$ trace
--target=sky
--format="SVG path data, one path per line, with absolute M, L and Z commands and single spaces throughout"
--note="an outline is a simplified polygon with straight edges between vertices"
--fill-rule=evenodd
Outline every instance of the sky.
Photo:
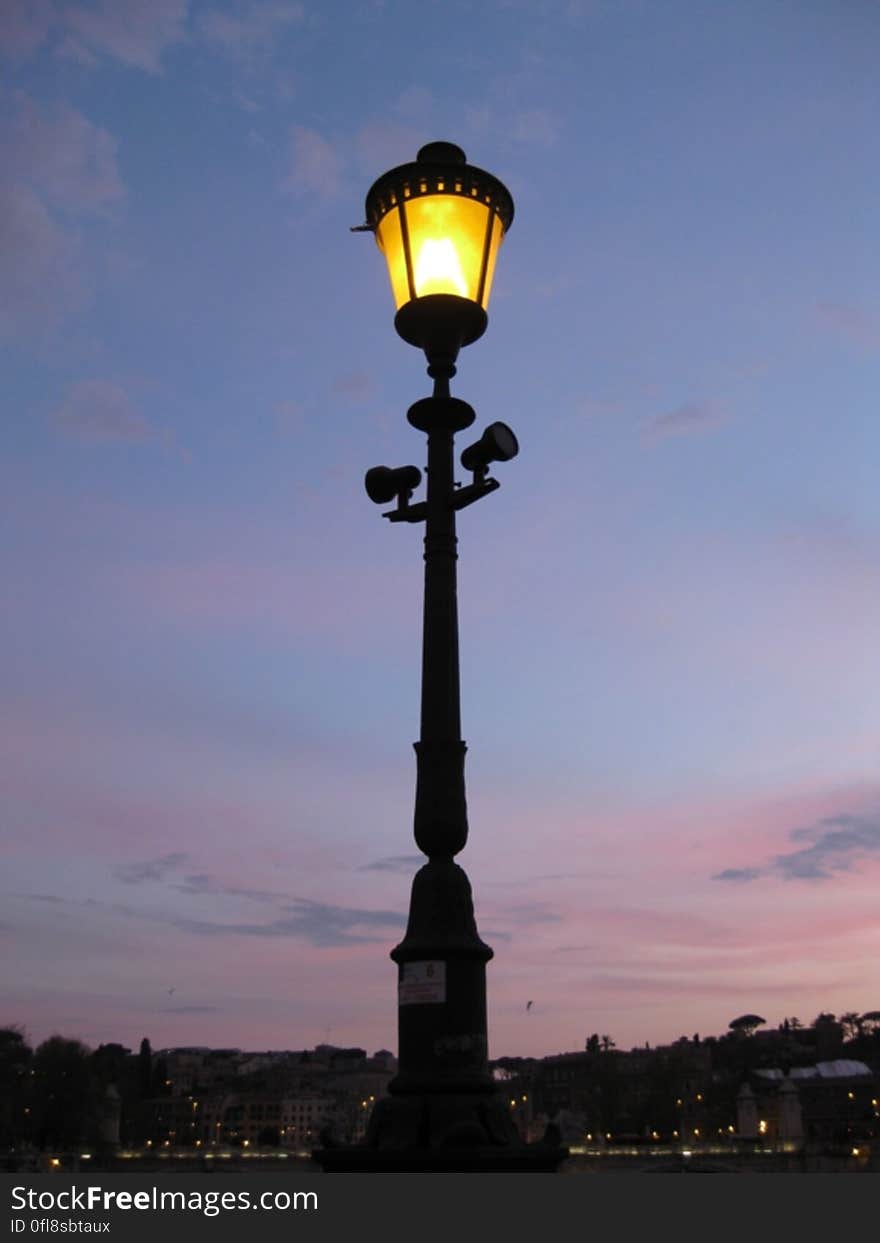
M 402 935 L 418 853 L 412 834 L 421 634 L 422 528 L 385 523 L 362 489 L 367 467 L 424 462 L 424 440 L 405 420 L 407 406 L 430 391 L 423 355 L 396 337 L 386 267 L 369 233 L 355 233 L 371 182 L 433 140 L 453 141 L 510 187 L 517 211 L 498 260 L 486 336 L 462 352 L 452 392 L 516 432 L 521 454 L 496 470 L 501 490 L 459 516 L 459 602 L 470 838 L 464 854 L 481 934 L 496 951 L 488 970 L 490 1056 L 576 1051 L 594 1031 L 626 1047 L 720 1033 L 743 1011 L 779 1021 L 880 1006 L 880 668 L 880 432 L 880 254 L 877 247 L 880 5 L 870 0 L 570 0 L 303 0 L 3 0 L 0 22 L 0 351 L 3 374 L 0 696 L 2 744 L 2 1014 L 38 1041 L 55 1032 L 97 1043 L 296 1049 L 325 1043 L 397 1050 L 395 970 L 387 955 Z

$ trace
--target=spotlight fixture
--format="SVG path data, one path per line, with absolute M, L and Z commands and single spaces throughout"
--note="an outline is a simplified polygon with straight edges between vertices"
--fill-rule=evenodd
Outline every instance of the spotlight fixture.
M 488 426 L 479 440 L 466 448 L 462 453 L 460 459 L 463 467 L 474 474 L 475 481 L 482 480 L 488 471 L 490 463 L 494 461 L 509 461 L 518 454 L 519 448 L 516 436 L 508 426 L 501 422 L 495 422 Z
M 365 477 L 365 488 L 370 499 L 377 504 L 386 504 L 397 498 L 401 507 L 405 507 L 414 489 L 419 486 L 422 476 L 421 472 L 416 466 L 405 466 L 394 469 L 384 466 L 377 466 L 367 471 Z

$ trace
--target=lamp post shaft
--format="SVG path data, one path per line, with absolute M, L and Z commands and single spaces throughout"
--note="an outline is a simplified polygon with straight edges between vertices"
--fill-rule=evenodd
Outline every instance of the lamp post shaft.
M 461 738 L 459 654 L 457 600 L 457 550 L 456 515 L 453 503 L 454 481 L 453 447 L 455 426 L 450 426 L 449 409 L 463 417 L 449 398 L 449 378 L 445 371 L 435 379 L 434 397 L 418 404 L 422 428 L 428 432 L 427 505 L 424 553 L 425 558 L 420 739 L 416 745 L 417 777 L 414 829 L 417 846 L 430 857 L 451 857 L 463 849 L 468 837 L 464 774 L 465 744 Z
M 461 739 L 457 599 L 457 550 L 456 515 L 451 503 L 453 491 L 453 433 L 445 429 L 438 429 L 428 433 L 427 510 L 424 549 L 425 570 L 424 593 L 421 725 L 421 742 L 455 742 Z
M 429 859 L 414 878 L 406 937 L 391 953 L 399 968 L 399 1073 L 390 1088 L 396 1094 L 435 1092 L 492 1092 L 494 1088 L 488 1071 L 485 966 L 493 953 L 477 933 L 469 880 L 453 858 L 467 843 L 467 823 L 464 772 L 465 745 L 461 738 L 457 597 L 457 543 L 454 501 L 454 433 L 471 424 L 475 415 L 468 404 L 449 396 L 449 380 L 456 370 L 450 360 L 433 360 L 429 370 L 435 380 L 433 395 L 416 403 L 407 414 L 410 422 L 428 436 L 421 722 L 420 739 L 416 744 L 417 770 L 414 828 L 416 843 Z M 417 1002 L 417 981 L 426 976 L 435 981 L 429 1002 Z

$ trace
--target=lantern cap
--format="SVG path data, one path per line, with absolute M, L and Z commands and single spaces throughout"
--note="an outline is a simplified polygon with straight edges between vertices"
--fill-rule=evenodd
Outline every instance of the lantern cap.
M 414 162 L 395 167 L 377 179 L 366 196 L 366 224 L 356 231 L 375 231 L 383 217 L 401 202 L 432 194 L 450 194 L 459 195 L 486 203 L 497 214 L 505 234 L 511 225 L 514 214 L 513 198 L 507 188 L 494 175 L 467 163 L 465 152 L 455 144 L 437 140 L 421 147 Z

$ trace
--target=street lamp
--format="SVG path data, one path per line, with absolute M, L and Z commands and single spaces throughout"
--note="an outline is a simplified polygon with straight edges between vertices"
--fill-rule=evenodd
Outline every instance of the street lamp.
M 519 450 L 515 434 L 497 421 L 460 455 L 473 481 L 458 487 L 454 477 L 454 435 L 474 423 L 474 409 L 448 392 L 459 350 L 483 335 L 498 250 L 514 216 L 513 200 L 495 176 L 467 164 L 464 152 L 452 143 L 436 142 L 421 148 L 415 162 L 393 169 L 375 181 L 366 198 L 366 222 L 387 262 L 399 336 L 425 352 L 434 392 L 409 407 L 408 422 L 427 435 L 427 498 L 410 503 L 422 473 L 414 466 L 371 468 L 364 479 L 369 498 L 379 504 L 397 503 L 383 515 L 393 522 L 426 522 L 420 741 L 416 743 L 417 771 L 414 824 L 415 841 L 427 859 L 414 878 L 406 934 L 390 955 L 398 967 L 399 1072 L 389 1085 L 389 1096 L 376 1104 L 363 1145 L 324 1149 L 315 1156 L 327 1171 L 553 1171 L 566 1153 L 552 1136 L 533 1146 L 524 1144 L 493 1081 L 488 1064 L 485 969 L 494 952 L 478 935 L 469 880 L 454 858 L 464 848 L 468 834 L 464 773 L 465 744 L 461 738 L 456 570 L 456 513 L 500 486 L 488 473 L 492 462 L 511 460 Z

